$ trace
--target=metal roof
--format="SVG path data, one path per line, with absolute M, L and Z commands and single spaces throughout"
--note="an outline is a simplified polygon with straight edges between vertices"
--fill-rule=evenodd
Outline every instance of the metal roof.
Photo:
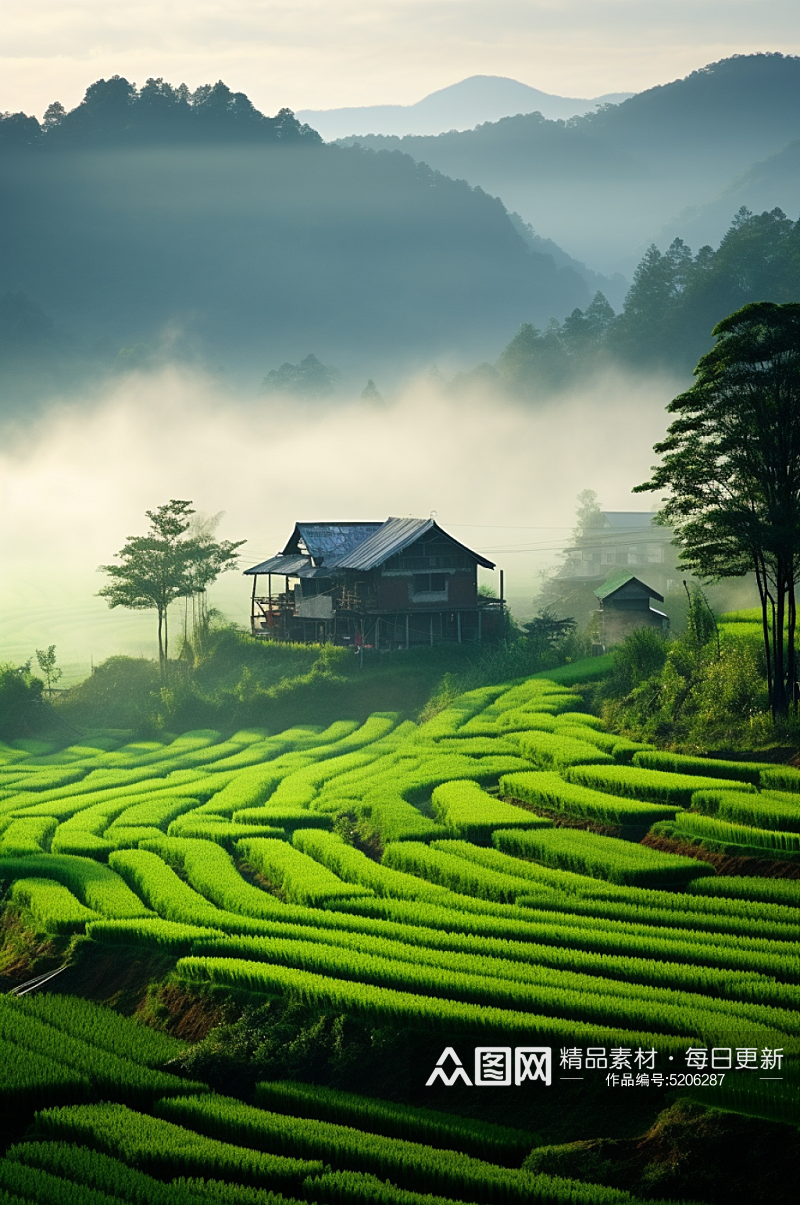
M 332 571 L 349 569 L 359 571 L 371 570 L 403 551 L 429 531 L 435 530 L 486 568 L 495 569 L 494 563 L 471 550 L 444 531 L 432 519 L 390 518 L 384 522 L 340 523 L 298 523 L 283 552 L 245 571 L 246 575 L 273 573 L 305 578 L 330 576 Z M 309 555 L 298 553 L 297 548 L 302 538 Z M 312 558 L 323 562 L 319 565 L 312 564 Z
M 634 583 L 641 587 L 649 596 L 663 602 L 663 595 L 648 586 L 632 573 L 620 569 L 609 576 L 605 583 L 593 592 L 598 599 L 602 601 L 614 594 L 625 586 Z
M 402 552 L 426 533 L 435 529 L 485 567 L 493 570 L 494 564 L 468 548 L 442 530 L 433 519 L 390 518 L 355 548 L 329 562 L 331 567 L 361 571 L 368 571 L 382 564 L 391 557 Z
M 423 520 L 409 518 L 389 518 L 363 540 L 359 545 L 337 557 L 333 563 L 339 568 L 359 570 L 370 570 L 401 551 L 434 526 L 433 519 Z
M 279 554 L 251 568 L 244 571 L 244 575 L 252 575 L 272 573 L 290 576 L 300 576 L 303 569 L 311 568 L 310 557 L 300 555 L 288 556 Z
M 361 543 L 383 525 L 379 522 L 347 522 L 313 523 L 299 522 L 286 546 L 283 550 L 284 554 L 297 554 L 299 541 L 302 540 L 310 556 L 315 560 L 324 560 L 342 556 Z

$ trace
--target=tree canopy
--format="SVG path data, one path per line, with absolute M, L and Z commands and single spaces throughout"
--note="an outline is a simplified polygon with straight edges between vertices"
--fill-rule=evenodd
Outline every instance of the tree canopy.
M 759 302 L 745 306 L 714 327 L 716 346 L 697 363 L 695 385 L 672 401 L 667 410 L 676 415 L 664 440 L 654 448 L 662 458 L 649 481 L 637 487 L 635 492 L 669 489 L 659 519 L 673 527 L 682 546 L 682 561 L 701 578 L 712 581 L 754 572 L 761 597 L 764 641 L 773 716 L 785 713 L 791 703 L 797 704 L 796 627 L 796 584 L 800 575 L 800 303 Z
M 113 580 L 97 593 L 108 600 L 109 607 L 121 606 L 133 610 L 156 609 L 158 617 L 159 664 L 165 678 L 168 664 L 168 606 L 178 598 L 189 598 L 204 592 L 220 573 L 233 567 L 238 549 L 245 541 L 214 541 L 207 527 L 200 526 L 192 533 L 192 517 L 195 513 L 190 501 L 173 499 L 154 510 L 145 512 L 151 526 L 145 536 L 129 536 L 117 556 L 120 564 L 101 565 L 99 569 Z
M 97 80 L 88 87 L 81 103 L 69 112 L 58 100 L 48 106 L 41 124 L 35 118 L 21 114 L 4 114 L 0 120 L 0 145 L 38 147 L 44 149 L 70 149 L 89 146 L 136 146 L 179 142 L 183 144 L 223 140 L 227 142 L 278 142 L 321 146 L 322 140 L 317 132 L 297 120 L 290 109 L 282 108 L 273 118 L 262 114 L 244 93 L 234 92 L 222 81 L 200 86 L 192 93 L 184 83 L 176 87 L 160 78 L 150 78 L 140 88 L 117 74 L 110 78 Z

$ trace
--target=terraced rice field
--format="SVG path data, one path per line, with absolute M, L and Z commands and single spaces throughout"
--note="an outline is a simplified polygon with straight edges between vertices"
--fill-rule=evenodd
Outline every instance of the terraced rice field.
M 719 1076 L 688 1075 L 696 1098 L 767 1117 L 787 1118 L 792 1062 L 798 1051 L 800 888 L 793 877 L 719 877 L 709 861 L 641 844 L 647 830 L 680 841 L 685 852 L 717 849 L 792 866 L 799 854 L 800 813 L 793 771 L 762 765 L 670 757 L 606 733 L 570 688 L 542 678 L 470 691 L 422 727 L 385 713 L 321 730 L 192 732 L 165 742 L 126 742 L 110 731 L 64 750 L 30 741 L 0 748 L 0 873 L 11 906 L 39 933 L 74 937 L 77 966 L 85 950 L 145 952 L 171 960 L 173 982 L 304 1002 L 435 1037 L 443 1049 L 553 1050 L 552 1077 L 564 1075 L 564 1052 L 657 1052 L 656 1074 L 711 1067 L 711 1051 L 731 1051 L 731 1068 Z M 206 1083 L 176 1074 L 168 1065 L 187 1045 L 79 997 L 46 991 L 0 1000 L 0 1092 L 6 1112 L 36 1113 L 33 1129 L 0 1160 L 0 1202 L 315 1202 L 538 1202 L 630 1205 L 630 1193 L 528 1169 L 532 1134 L 451 1114 L 303 1084 L 262 1083 L 251 1103 L 214 1093 Z M 470 1054 L 461 1079 L 474 1075 Z

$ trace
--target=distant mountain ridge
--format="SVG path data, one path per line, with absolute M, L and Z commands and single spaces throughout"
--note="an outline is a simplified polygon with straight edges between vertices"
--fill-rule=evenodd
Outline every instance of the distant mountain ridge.
M 28 392 L 78 379 L 88 358 L 122 371 L 172 358 L 225 367 L 246 388 L 276 363 L 294 362 L 310 352 L 358 379 L 399 374 L 477 354 L 494 356 L 520 322 L 545 322 L 589 303 L 593 289 L 565 255 L 559 263 L 520 232 L 499 200 L 401 155 L 384 155 L 328 144 L 286 109 L 269 119 L 222 83 L 194 92 L 150 80 L 141 89 L 118 77 L 93 83 L 82 103 L 69 113 L 56 106 L 43 123 L 21 114 L 0 117 L 0 327 L 0 359 L 10 404 L 19 407 L 32 364 L 37 375 Z
M 599 105 L 623 101 L 634 94 L 628 92 L 612 93 L 590 99 L 564 97 L 547 93 L 508 77 L 475 75 L 433 92 L 412 105 L 379 105 L 319 110 L 298 110 L 296 117 L 316 129 L 326 141 L 354 135 L 376 134 L 391 135 L 433 135 L 452 130 L 468 130 L 481 123 L 492 122 L 520 113 L 540 112 L 547 119 L 566 119 L 589 112 Z
M 343 144 L 357 143 L 374 150 L 400 150 L 454 178 L 462 178 L 501 198 L 504 204 L 575 257 L 606 273 L 631 271 L 643 245 L 685 208 L 707 204 L 737 176 L 800 137 L 800 57 L 771 53 L 732 57 L 702 68 L 681 79 L 639 93 L 621 103 L 564 122 L 548 120 L 537 113 L 508 117 L 472 130 L 424 137 L 364 136 L 338 140 Z M 736 209 L 734 203 L 714 227 L 712 238 L 722 237 Z

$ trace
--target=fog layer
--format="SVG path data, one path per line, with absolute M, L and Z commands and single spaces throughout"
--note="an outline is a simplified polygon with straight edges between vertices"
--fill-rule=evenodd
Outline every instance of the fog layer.
M 191 499 L 201 513 L 225 512 L 217 533 L 221 539 L 245 539 L 240 570 L 282 549 L 296 521 L 382 520 L 391 515 L 435 516 L 446 530 L 505 569 L 506 593 L 516 614 L 530 615 L 541 569 L 556 560 L 572 528 L 576 494 L 587 487 L 596 490 L 604 509 L 649 509 L 652 500 L 629 495 L 653 462 L 652 446 L 665 429 L 664 406 L 677 391 L 675 382 L 655 378 L 644 386 L 614 375 L 535 412 L 480 391 L 456 398 L 444 396 L 427 382 L 409 386 L 394 402 L 381 406 L 358 400 L 335 407 L 278 399 L 245 410 L 206 378 L 169 368 L 156 375 L 127 377 L 93 410 L 53 407 L 45 421 L 0 453 L 0 563 L 0 659 L 20 662 L 53 642 L 72 680 L 112 653 L 153 656 L 155 649 L 155 613 L 112 610 L 95 593 L 105 583 L 96 566 L 110 561 L 128 537 L 146 530 L 144 512 L 171 498 Z M 225 575 L 211 591 L 211 602 L 230 619 L 245 625 L 249 614 L 249 582 L 238 571 Z M 175 604 L 174 631 L 180 627 L 180 604 Z M 485 575 L 497 587 L 497 573 Z

